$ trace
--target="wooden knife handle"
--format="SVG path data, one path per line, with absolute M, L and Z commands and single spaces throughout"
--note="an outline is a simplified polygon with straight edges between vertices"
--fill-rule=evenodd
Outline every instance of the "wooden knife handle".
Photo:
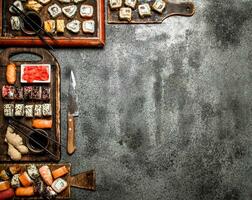
M 75 120 L 73 115 L 69 113 L 68 112 L 67 121 L 67 153 L 71 155 L 72 154 L 73 154 L 76 149 L 75 140 Z

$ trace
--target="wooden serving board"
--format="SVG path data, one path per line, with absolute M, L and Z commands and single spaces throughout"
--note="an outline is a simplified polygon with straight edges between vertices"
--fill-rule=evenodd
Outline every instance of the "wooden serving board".
M 44 86 L 42 85 L 50 86 L 51 90 L 51 97 L 50 102 L 52 106 L 52 113 L 53 127 L 50 129 L 43 129 L 49 134 L 47 135 L 58 142 L 62 141 L 61 140 L 60 115 L 60 66 L 55 57 L 48 51 L 44 49 L 36 48 L 9 48 L 0 53 L 0 87 L 2 93 L 2 86 L 6 84 L 8 85 L 5 77 L 6 71 L 6 65 L 11 62 L 16 64 L 17 68 L 17 80 L 15 86 L 35 85 Z M 51 82 L 46 84 L 37 84 L 29 83 L 21 84 L 20 81 L 20 64 L 28 64 L 30 63 L 37 64 L 51 64 Z M 7 153 L 8 151 L 8 145 L 4 142 L 6 131 L 8 124 L 7 122 L 8 118 L 4 117 L 3 110 L 3 103 L 15 103 L 15 100 L 5 100 L 0 96 L 0 162 L 7 162 L 12 161 Z M 51 157 L 50 154 L 46 153 L 37 154 L 30 151 L 27 155 L 22 155 L 22 161 L 36 161 L 40 162 L 53 161 L 59 161 L 61 156 L 61 151 L 60 146 L 50 141 L 48 148 L 54 155 L 55 153 L 56 158 Z M 39 56 L 42 60 L 34 62 L 30 60 L 24 61 L 14 61 L 10 58 L 21 53 L 26 53 Z M 23 117 L 19 118 L 16 118 L 31 127 L 31 119 Z M 17 101 L 24 104 L 29 103 L 43 103 L 42 101 L 38 101 L 34 102 L 22 100 L 24 101 Z M 20 133 L 16 131 L 23 139 L 24 144 L 26 138 Z
M 71 196 L 71 187 L 76 187 L 81 189 L 92 190 L 92 191 L 96 190 L 96 177 L 95 170 L 85 171 L 87 172 L 82 172 L 76 175 L 72 176 L 71 175 L 71 164 L 69 163 L 55 164 L 46 164 L 38 163 L 40 164 L 35 164 L 38 168 L 42 166 L 43 165 L 48 165 L 48 166 L 51 170 L 51 171 L 63 166 L 66 166 L 69 171 L 69 173 L 63 177 L 62 178 L 67 181 L 68 185 L 68 186 L 62 193 L 58 194 L 57 199 L 69 199 Z M 15 164 L 0 164 L 0 171 L 6 169 Z M 29 164 L 19 164 L 21 167 L 23 172 L 24 170 L 25 172 L 26 166 Z M 43 199 L 38 196 L 32 196 L 34 197 L 26 198 L 24 199 Z M 15 199 L 20 199 L 17 197 L 15 197 Z
M 80 5 L 83 4 L 92 5 L 94 9 L 94 14 L 92 18 L 88 18 L 95 21 L 95 33 L 83 33 L 82 30 L 77 34 L 69 32 L 66 28 L 64 34 L 59 34 L 55 33 L 54 35 L 55 41 L 45 36 L 45 40 L 52 46 L 57 47 L 81 47 L 85 46 L 102 47 L 105 45 L 105 28 L 104 0 L 87 0 L 83 2 L 76 4 L 78 6 L 77 13 L 73 19 L 77 19 L 82 22 L 87 19 L 82 18 L 79 13 Z M 16 31 L 11 30 L 10 17 L 16 15 L 9 12 L 9 6 L 16 0 L 0 0 L 0 46 L 45 46 L 45 44 L 35 35 L 30 36 L 30 35 L 25 34 L 22 30 Z M 42 20 L 43 21 L 47 20 L 52 19 L 48 12 L 48 7 L 56 2 L 61 8 L 68 5 L 72 5 L 72 3 L 67 3 L 63 4 L 56 0 L 51 0 L 51 2 L 43 7 L 41 11 L 38 13 Z M 65 21 L 65 25 L 72 20 L 64 16 L 62 13 L 61 15 L 54 19 L 62 19 Z
M 171 16 L 177 15 L 178 16 L 190 16 L 194 15 L 195 11 L 195 7 L 193 3 L 185 0 L 163 0 L 166 2 L 166 6 L 162 14 L 156 12 L 152 10 L 151 9 L 152 15 L 149 17 L 141 18 L 139 15 L 138 11 L 137 6 L 142 3 L 148 3 L 151 7 L 155 1 L 156 0 L 138 0 L 138 2 L 136 6 L 136 9 L 132 10 L 132 19 L 130 22 L 126 20 L 120 20 L 119 17 L 119 9 L 117 10 L 111 10 L 109 4 L 108 7 L 108 23 L 115 24 L 150 24 L 161 23 L 167 18 Z

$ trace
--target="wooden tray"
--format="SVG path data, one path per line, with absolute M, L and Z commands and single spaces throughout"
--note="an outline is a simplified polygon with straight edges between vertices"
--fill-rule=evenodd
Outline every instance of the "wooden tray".
M 171 16 L 177 15 L 178 16 L 192 16 L 195 12 L 195 7 L 193 3 L 192 2 L 188 2 L 183 0 L 175 1 L 163 0 L 168 3 L 167 4 L 162 14 L 160 14 L 152 10 L 152 15 L 149 17 L 141 18 L 138 13 L 137 6 L 136 9 L 132 11 L 132 19 L 129 23 L 127 20 L 120 20 L 119 17 L 119 10 L 111 10 L 109 4 L 108 7 L 108 18 L 107 16 L 108 23 L 115 24 L 150 24 L 161 23 L 167 18 Z M 149 4 L 150 4 L 150 7 L 154 2 L 154 0 L 151 0 Z M 144 2 L 144 0 L 141 1 Z
M 1 78 L 0 85 L 1 91 L 3 85 L 7 84 L 5 76 L 6 66 L 10 61 L 10 58 L 15 55 L 22 53 L 27 53 L 39 56 L 41 60 L 36 62 L 28 60 L 29 61 L 11 61 L 17 65 L 17 80 L 15 85 L 21 86 L 20 79 L 20 65 L 24 63 L 35 63 L 51 64 L 51 83 L 46 85 L 52 87 L 51 88 L 51 98 L 50 102 L 52 105 L 53 117 L 52 115 L 53 125 L 53 129 L 45 129 L 50 137 L 54 139 L 59 142 L 61 137 L 60 124 L 60 68 L 59 64 L 53 55 L 48 51 L 44 49 L 36 48 L 33 49 L 29 48 L 9 48 L 0 53 L 0 74 Z M 7 125 L 7 118 L 4 117 L 3 112 L 3 102 L 14 102 L 5 100 L 0 96 L 0 161 L 7 162 L 11 160 L 7 153 L 8 147 L 4 140 L 6 132 Z M 48 149 L 56 155 L 57 159 L 50 157 L 48 153 L 39 154 L 35 154 L 30 152 L 26 155 L 22 155 L 22 161 L 40 161 L 44 162 L 49 161 L 59 161 L 61 156 L 61 150 L 59 146 L 54 144 L 50 143 Z M 31 127 L 31 120 L 27 120 L 24 118 L 20 118 L 21 122 L 22 121 Z M 25 141 L 25 137 L 20 133 L 19 136 L 23 137 L 23 141 Z M 21 84 L 24 85 L 36 85 L 34 84 Z M 45 84 L 36 84 L 39 85 L 45 85 Z
M 45 36 L 46 41 L 52 46 L 57 47 L 73 47 L 94 46 L 103 47 L 105 44 L 105 39 L 104 4 L 104 0 L 87 0 L 82 3 L 94 6 L 94 15 L 92 19 L 96 22 L 96 29 L 94 34 L 85 34 L 81 31 L 77 34 L 71 33 L 65 29 L 65 33 L 62 35 L 55 35 L 56 40 L 52 40 Z M 10 24 L 10 18 L 12 14 L 8 10 L 12 2 L 16 0 L 5 1 L 7 0 L 0 0 L 0 45 L 9 46 L 46 46 L 37 36 L 31 36 L 27 35 L 21 31 L 12 31 Z M 40 13 L 43 21 L 50 19 L 47 9 L 52 4 L 57 2 L 58 5 L 62 5 L 56 0 L 52 0 L 48 5 L 44 6 Z M 70 21 L 62 14 L 55 19 L 65 19 L 65 24 Z M 80 3 L 78 5 L 78 13 L 75 18 L 83 22 L 83 18 L 80 17 L 79 11 Z M 68 4 L 62 4 L 63 6 Z
M 83 172 L 73 176 L 69 175 L 71 174 L 69 173 L 62 178 L 68 182 L 68 186 L 66 190 L 65 190 L 57 196 L 57 199 L 69 199 L 71 196 L 71 187 L 76 187 L 81 189 L 92 190 L 96 190 L 96 177 L 95 170 L 91 170 L 89 171 Z M 36 164 L 37 167 L 39 167 L 43 165 L 48 165 L 51 170 L 53 170 L 63 166 L 66 166 L 70 173 L 71 171 L 71 165 L 70 163 L 54 164 L 43 164 L 39 163 L 41 164 Z M 0 171 L 4 169 L 8 169 L 8 167 L 13 165 L 15 164 L 0 164 Z M 27 165 L 28 164 L 20 164 L 20 165 L 23 171 L 24 170 Z M 41 199 L 43 198 L 33 196 L 35 197 L 25 198 L 26 199 Z M 17 197 L 15 197 L 15 199 L 20 199 Z

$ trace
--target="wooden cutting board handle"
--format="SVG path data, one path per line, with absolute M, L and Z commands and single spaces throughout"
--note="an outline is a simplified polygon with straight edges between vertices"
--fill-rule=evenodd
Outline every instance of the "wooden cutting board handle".
M 96 177 L 95 170 L 89 170 L 91 171 L 83 172 L 82 173 L 69 177 L 69 182 L 71 186 L 83 189 L 92 190 L 96 190 Z

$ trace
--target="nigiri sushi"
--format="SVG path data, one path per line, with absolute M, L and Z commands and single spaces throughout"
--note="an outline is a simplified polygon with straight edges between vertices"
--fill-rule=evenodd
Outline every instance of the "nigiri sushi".
M 28 187 L 28 186 L 32 185 L 33 181 L 32 180 L 29 176 L 27 172 L 25 172 L 19 176 L 19 179 L 21 183 L 24 187 Z
M 55 179 L 56 179 L 62 176 L 63 176 L 69 172 L 67 168 L 65 167 L 67 166 L 63 166 L 59 168 L 53 171 L 52 170 L 52 174 L 54 178 Z
M 39 168 L 39 172 L 42 178 L 46 184 L 50 186 L 50 184 L 51 186 L 53 182 L 53 178 L 50 170 L 48 166 L 46 165 L 43 166 Z

